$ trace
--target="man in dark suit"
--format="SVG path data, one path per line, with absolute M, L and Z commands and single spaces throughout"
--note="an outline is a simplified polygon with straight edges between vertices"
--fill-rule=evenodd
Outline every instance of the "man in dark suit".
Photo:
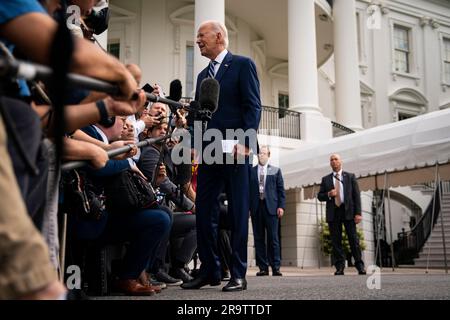
M 198 289 L 206 285 L 219 285 L 221 278 L 220 260 L 217 253 L 219 214 L 219 195 L 224 189 L 227 196 L 230 215 L 231 241 L 232 253 L 230 270 L 231 278 L 228 284 L 221 290 L 230 292 L 245 290 L 247 286 L 246 278 L 249 207 L 249 184 L 250 176 L 249 145 L 256 145 L 256 131 L 259 125 L 261 109 L 259 82 L 254 62 L 249 58 L 232 54 L 226 50 L 228 43 L 227 30 L 222 23 L 215 21 L 206 21 L 200 25 L 197 34 L 197 43 L 202 55 L 210 59 L 209 65 L 198 75 L 196 93 L 197 101 L 201 82 L 206 78 L 214 78 L 220 83 L 220 91 L 218 107 L 208 124 L 208 129 L 215 129 L 220 131 L 225 138 L 227 129 L 250 131 L 255 133 L 248 139 L 240 139 L 232 142 L 231 153 L 226 153 L 228 148 L 223 146 L 231 142 L 223 137 L 222 146 L 223 159 L 227 159 L 227 164 L 219 163 L 208 164 L 205 162 L 199 165 L 196 203 L 198 248 L 201 265 L 199 276 L 194 281 L 181 285 L 185 289 Z M 228 165 L 230 157 L 233 163 Z
M 359 244 L 359 240 L 356 231 L 356 225 L 362 221 L 361 210 L 361 201 L 359 188 L 354 174 L 342 170 L 342 161 L 339 155 L 334 154 L 330 156 L 330 165 L 333 171 L 332 173 L 322 178 L 318 199 L 323 202 L 326 201 L 326 220 L 329 225 L 330 234 L 333 248 L 334 264 L 336 268 L 335 275 L 344 275 L 345 261 L 346 258 L 342 246 L 342 224 L 344 224 L 349 241 L 352 254 L 355 260 L 355 265 L 360 275 L 366 274 L 361 256 L 361 250 Z
M 279 233 L 279 219 L 284 215 L 285 199 L 285 192 L 282 174 L 280 169 L 274 166 L 268 164 L 270 153 L 270 149 L 266 146 L 261 146 L 258 155 L 259 164 L 252 168 L 250 187 L 250 206 L 254 237 L 256 256 L 256 263 L 260 270 L 256 275 L 259 276 L 265 276 L 269 275 L 268 267 L 271 266 L 273 276 L 282 276 L 280 269 L 281 261 Z M 268 245 L 266 251 L 266 230 L 267 234 Z

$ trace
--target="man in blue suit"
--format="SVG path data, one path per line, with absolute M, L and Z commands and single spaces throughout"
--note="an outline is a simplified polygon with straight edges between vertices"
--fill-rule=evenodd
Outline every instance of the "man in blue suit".
M 222 148 L 219 152 L 223 153 L 222 159 L 233 159 L 231 164 L 216 163 L 208 164 L 204 163 L 199 165 L 196 203 L 198 248 L 201 265 L 199 276 L 194 281 L 181 285 L 185 289 L 198 289 L 206 285 L 219 285 L 221 278 L 220 260 L 217 253 L 219 214 L 219 195 L 225 190 L 227 195 L 231 234 L 232 259 L 230 268 L 231 278 L 229 282 L 222 290 L 227 292 L 244 290 L 248 287 L 246 280 L 249 207 L 249 184 L 251 164 L 249 160 L 250 146 L 256 146 L 256 132 L 259 125 L 261 109 L 259 83 L 255 64 L 250 58 L 234 55 L 227 51 L 228 37 L 226 28 L 222 23 L 215 21 L 205 21 L 198 29 L 196 42 L 202 55 L 210 59 L 209 65 L 198 75 L 196 93 L 197 101 L 201 82 L 206 78 L 215 78 L 220 84 L 220 91 L 218 107 L 208 124 L 208 129 L 215 129 L 220 131 L 225 138 L 227 129 L 240 129 L 246 132 L 253 131 L 249 139 L 239 139 L 231 143 L 231 153 L 224 153 L 228 148 Z M 231 142 L 222 140 L 223 145 Z
M 267 163 L 270 157 L 270 149 L 266 146 L 261 146 L 258 155 L 259 164 L 252 168 L 250 187 L 250 206 L 254 237 L 256 256 L 256 263 L 260 270 L 256 276 L 265 276 L 269 275 L 269 265 L 272 267 L 272 276 L 282 276 L 280 270 L 281 260 L 279 234 L 279 219 L 284 215 L 285 201 L 285 192 L 282 174 L 280 169 Z M 267 232 L 267 249 L 266 246 L 266 230 Z

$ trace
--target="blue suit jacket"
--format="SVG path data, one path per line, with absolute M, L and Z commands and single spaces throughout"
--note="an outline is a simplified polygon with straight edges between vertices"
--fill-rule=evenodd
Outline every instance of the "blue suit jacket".
M 119 173 L 126 170 L 130 169 L 130 165 L 128 160 L 117 160 L 111 159 L 106 162 L 105 167 L 97 170 L 90 169 L 89 167 L 86 168 L 92 175 L 97 176 L 111 176 Z M 91 125 L 80 129 L 93 138 L 98 140 L 103 141 L 102 138 L 95 128 Z
M 268 165 L 265 186 L 265 196 L 266 204 L 269 214 L 273 215 L 277 215 L 277 208 L 285 208 L 285 192 L 283 179 L 282 174 L 280 169 L 274 166 Z M 259 187 L 258 166 L 254 166 L 251 171 L 250 184 L 250 210 L 252 215 L 256 215 L 258 211 L 259 201 Z
M 218 109 L 213 115 L 211 120 L 208 124 L 208 129 L 211 128 L 219 129 L 225 137 L 225 129 L 242 129 L 245 131 L 249 129 L 257 130 L 259 125 L 261 113 L 261 107 L 259 81 L 257 75 L 256 67 L 253 61 L 247 57 L 236 55 L 228 52 L 219 68 L 215 78 L 220 83 L 220 92 Z M 199 100 L 200 87 L 202 80 L 208 77 L 208 67 L 198 74 L 195 100 Z M 245 142 L 241 141 L 242 145 Z

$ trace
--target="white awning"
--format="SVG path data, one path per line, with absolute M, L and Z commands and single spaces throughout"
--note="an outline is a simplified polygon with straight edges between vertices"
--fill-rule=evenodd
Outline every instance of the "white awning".
M 314 197 L 318 190 L 322 177 L 330 173 L 329 156 L 333 153 L 338 153 L 342 157 L 344 170 L 354 173 L 358 179 L 361 191 L 380 189 L 392 186 L 405 186 L 434 181 L 437 163 L 441 180 L 450 180 L 450 108 L 405 120 L 369 129 L 356 133 L 332 139 L 325 142 L 306 144 L 294 151 L 289 152 L 281 159 L 280 163 L 285 181 L 285 189 L 301 187 L 305 188 L 304 195 L 305 199 Z

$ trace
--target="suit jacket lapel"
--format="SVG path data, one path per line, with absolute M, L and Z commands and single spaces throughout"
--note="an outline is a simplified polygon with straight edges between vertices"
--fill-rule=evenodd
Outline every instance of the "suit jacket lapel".
M 228 52 L 221 64 L 219 69 L 215 77 L 215 79 L 219 82 L 220 82 L 223 76 L 228 69 L 232 61 L 233 54 L 232 56 L 231 52 Z
M 348 191 L 347 193 L 349 186 L 349 176 L 344 170 L 343 173 L 343 177 L 344 193 L 344 201 L 347 197 Z
M 328 177 L 328 181 L 331 188 L 332 189 L 334 188 L 333 173 L 331 173 Z
M 267 169 L 265 183 L 264 187 L 265 191 L 266 195 L 267 193 L 267 185 L 268 187 L 273 171 L 272 173 L 272 168 L 269 164 L 267 167 Z

